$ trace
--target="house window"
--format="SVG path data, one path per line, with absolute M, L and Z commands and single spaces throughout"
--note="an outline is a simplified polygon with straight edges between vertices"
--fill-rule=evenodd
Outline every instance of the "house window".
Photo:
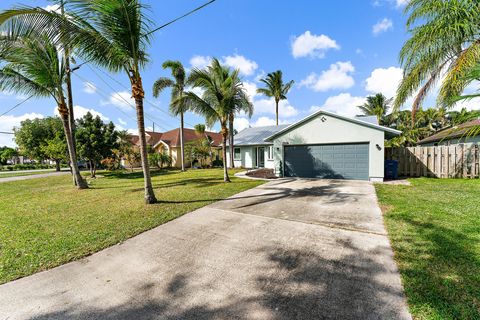
M 240 148 L 234 148 L 234 160 L 241 160 L 241 152 Z
M 268 152 L 268 160 L 273 160 L 273 146 L 270 146 L 267 148 Z

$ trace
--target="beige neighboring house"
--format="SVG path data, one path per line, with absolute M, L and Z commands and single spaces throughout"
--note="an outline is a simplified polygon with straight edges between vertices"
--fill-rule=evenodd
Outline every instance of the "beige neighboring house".
M 180 129 L 177 128 L 166 132 L 158 132 L 146 131 L 147 145 L 154 149 L 156 152 L 161 153 L 165 152 L 172 157 L 172 167 L 181 168 L 181 160 Z M 205 131 L 205 135 L 198 134 L 194 129 L 184 128 L 184 144 L 186 145 L 204 138 L 206 135 L 212 139 L 212 156 L 213 160 L 217 159 L 221 159 L 222 136 L 218 133 Z M 131 140 L 134 145 L 139 148 L 140 147 L 138 135 L 130 135 Z M 188 167 L 192 164 L 187 160 L 189 156 L 185 155 L 185 166 Z M 136 166 L 140 166 L 139 162 Z

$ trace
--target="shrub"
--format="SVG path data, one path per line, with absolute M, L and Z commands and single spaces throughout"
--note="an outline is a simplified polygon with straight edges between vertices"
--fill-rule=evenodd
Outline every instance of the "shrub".
M 212 167 L 223 167 L 223 161 L 219 159 L 216 159 L 212 161 Z

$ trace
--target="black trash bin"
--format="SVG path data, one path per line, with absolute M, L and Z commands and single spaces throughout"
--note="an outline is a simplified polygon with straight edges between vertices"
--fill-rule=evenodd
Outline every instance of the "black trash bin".
M 398 179 L 398 161 L 396 160 L 386 160 L 385 163 L 385 168 L 384 173 L 385 179 Z

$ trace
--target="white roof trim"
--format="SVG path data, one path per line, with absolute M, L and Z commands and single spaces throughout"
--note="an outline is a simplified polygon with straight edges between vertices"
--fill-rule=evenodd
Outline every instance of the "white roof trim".
M 162 144 L 167 147 L 167 151 L 168 150 L 170 149 L 169 145 L 162 140 L 159 140 L 153 147 L 154 149 L 161 144 Z
M 335 113 L 323 110 L 320 110 L 292 124 L 270 136 L 265 139 L 265 141 L 270 141 L 274 138 L 281 135 L 302 124 L 303 123 L 308 121 L 322 114 L 337 118 L 343 120 L 362 125 L 375 129 L 380 130 L 391 133 L 396 135 L 400 135 L 401 131 L 368 122 L 357 119 L 339 115 Z

